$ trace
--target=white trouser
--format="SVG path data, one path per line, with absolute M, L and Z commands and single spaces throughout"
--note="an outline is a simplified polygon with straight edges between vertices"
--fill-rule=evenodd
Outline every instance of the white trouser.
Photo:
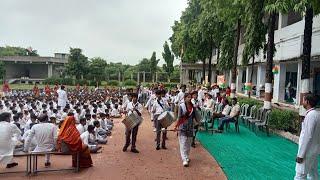
M 178 137 L 179 140 L 180 152 L 183 163 L 185 160 L 186 162 L 188 158 L 189 160 L 189 155 L 191 147 L 192 139 L 192 137 L 190 137 L 184 136 L 179 134 Z
M 318 180 L 318 155 L 311 155 L 313 156 L 308 156 L 308 157 L 304 159 L 303 163 L 299 164 L 300 163 L 296 163 L 296 171 L 295 180 L 304 180 L 308 179 L 313 180 Z

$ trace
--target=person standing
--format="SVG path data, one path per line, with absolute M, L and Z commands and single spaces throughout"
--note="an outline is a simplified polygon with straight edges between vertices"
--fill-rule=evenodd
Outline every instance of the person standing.
M 191 94 L 187 93 L 184 96 L 184 103 L 180 104 L 179 109 L 178 120 L 176 125 L 174 129 L 178 131 L 178 137 L 180 149 L 180 152 L 184 167 L 188 167 L 190 162 L 189 155 L 192 141 L 193 137 L 193 121 L 195 114 L 194 107 L 191 101 L 192 97 Z
M 311 94 L 307 94 L 303 100 L 303 105 L 306 110 L 306 115 L 302 123 L 302 127 L 299 140 L 299 146 L 297 155 L 296 160 L 296 166 L 295 170 L 296 170 L 295 180 L 304 180 L 308 178 L 314 180 L 318 180 L 318 157 L 320 153 L 320 112 L 314 109 L 317 103 L 317 98 Z
M 162 96 L 164 90 L 157 90 L 156 93 L 157 98 L 156 101 L 154 101 L 152 108 L 152 112 L 154 115 L 154 119 L 156 130 L 156 150 L 160 150 L 160 142 L 161 132 L 162 134 L 162 141 L 161 148 L 163 149 L 167 149 L 166 147 L 165 140 L 166 142 L 167 133 L 165 129 L 165 128 L 162 127 L 160 120 L 158 120 L 158 118 L 167 108 L 168 110 L 168 104 L 163 101 Z
M 57 90 L 58 98 L 58 106 L 59 106 L 63 109 L 66 105 L 68 100 L 67 97 L 67 92 L 65 91 L 65 87 L 63 84 L 59 90 Z
M 136 140 L 139 127 L 140 123 L 131 129 L 126 129 L 125 136 L 126 136 L 126 140 L 125 144 L 123 148 L 123 152 L 127 151 L 127 147 L 128 148 L 130 144 L 130 139 L 131 141 L 131 152 L 135 153 L 139 153 L 139 152 L 136 148 Z M 130 96 L 132 96 L 132 101 L 127 104 L 126 109 L 125 111 L 127 115 L 129 115 L 134 112 L 135 112 L 140 116 L 142 115 L 142 111 L 143 109 L 142 105 L 138 102 L 138 95 L 135 93 L 134 93 Z M 130 138 L 132 135 L 132 139 Z
M 21 132 L 18 127 L 14 124 L 10 123 L 11 115 L 10 113 L 5 112 L 0 114 L 0 135 L 1 133 L 0 140 L 0 164 L 6 164 L 6 168 L 11 168 L 18 165 L 18 163 L 12 161 L 13 157 L 13 153 L 15 146 L 17 142 L 17 137 L 21 136 Z

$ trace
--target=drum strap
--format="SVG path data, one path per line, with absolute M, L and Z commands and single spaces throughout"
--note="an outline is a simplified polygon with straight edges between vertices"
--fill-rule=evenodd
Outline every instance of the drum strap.
M 163 106 L 157 98 L 158 105 L 159 104 L 163 110 L 165 110 Z

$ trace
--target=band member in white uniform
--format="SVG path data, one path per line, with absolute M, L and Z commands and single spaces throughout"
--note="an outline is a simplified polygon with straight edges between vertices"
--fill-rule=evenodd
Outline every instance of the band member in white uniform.
M 164 102 L 162 98 L 165 94 L 165 91 L 163 90 L 157 90 L 156 93 L 157 98 L 154 102 L 152 109 L 152 113 L 154 113 L 154 120 L 156 128 L 156 150 L 159 150 L 160 148 L 160 137 L 162 133 L 162 139 L 161 148 L 163 149 L 167 149 L 166 146 L 166 142 L 165 144 L 167 134 L 166 130 L 162 127 L 160 120 L 158 120 L 158 117 L 169 108 L 168 102 L 167 104 L 165 100 Z
M 139 127 L 140 124 L 139 124 L 136 126 L 131 130 L 126 129 L 125 136 L 126 134 L 126 140 L 125 144 L 123 148 L 123 152 L 127 151 L 127 147 L 128 148 L 130 144 L 130 140 L 132 140 L 131 143 L 131 152 L 135 153 L 139 153 L 139 152 L 136 148 L 136 140 Z M 126 114 L 129 115 L 135 111 L 140 117 L 142 114 L 143 107 L 142 106 L 138 101 L 138 95 L 135 93 L 134 93 L 130 96 L 132 96 L 132 101 L 128 103 L 126 108 L 125 111 Z M 132 139 L 130 138 L 132 135 Z

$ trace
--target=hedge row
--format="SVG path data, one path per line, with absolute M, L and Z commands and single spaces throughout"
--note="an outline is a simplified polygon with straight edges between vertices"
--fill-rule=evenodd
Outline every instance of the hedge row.
M 292 133 L 298 133 L 300 129 L 299 114 L 296 112 L 292 110 L 285 110 L 281 109 L 273 108 L 271 113 L 270 115 L 269 126 L 274 129 L 288 131 Z M 240 105 L 245 104 L 249 104 L 251 108 L 251 106 L 255 105 L 259 108 L 263 106 L 263 102 L 250 98 L 242 97 L 238 97 L 238 101 Z
M 85 85 L 91 86 L 95 86 L 97 82 L 95 81 L 91 81 L 83 79 L 79 79 L 65 78 L 48 78 L 46 79 L 45 79 L 44 83 L 47 84 L 52 85 L 57 84 L 55 83 L 62 84 L 72 86 L 74 86 L 78 84 L 82 86 Z M 100 83 L 101 85 L 101 82 Z

